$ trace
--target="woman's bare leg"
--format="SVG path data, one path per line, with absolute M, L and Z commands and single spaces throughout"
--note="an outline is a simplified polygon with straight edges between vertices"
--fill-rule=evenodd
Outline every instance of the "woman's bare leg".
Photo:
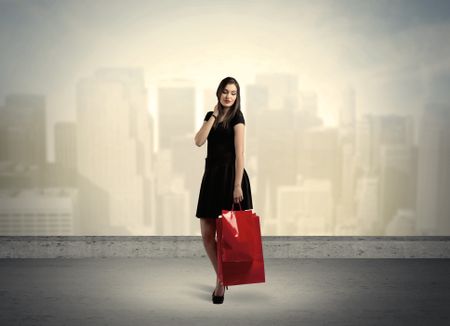
M 211 262 L 216 273 L 216 289 L 215 294 L 220 296 L 223 295 L 224 287 L 219 282 L 218 276 L 217 257 L 217 245 L 215 237 L 216 233 L 216 220 L 213 218 L 200 218 L 201 232 L 204 246 L 207 254 Z

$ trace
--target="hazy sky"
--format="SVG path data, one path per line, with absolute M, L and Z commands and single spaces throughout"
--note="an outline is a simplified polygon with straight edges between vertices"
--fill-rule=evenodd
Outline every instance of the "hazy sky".
M 0 40 L 2 47 L 0 62 L 0 94 L 2 103 L 6 93 L 17 92 L 43 93 L 47 96 L 49 122 L 74 118 L 74 84 L 80 77 L 91 75 L 98 67 L 141 67 L 145 69 L 149 83 L 154 85 L 162 78 L 186 78 L 202 86 L 215 89 L 222 78 L 230 75 L 235 77 L 243 84 L 252 82 L 255 73 L 290 72 L 298 75 L 300 88 L 317 91 L 321 113 L 330 112 L 329 121 L 334 120 L 341 100 L 340 95 L 343 89 L 350 86 L 356 89 L 358 109 L 362 111 L 416 113 L 422 108 L 431 88 L 441 87 L 440 93 L 447 93 L 450 67 L 450 1 L 392 1 L 368 0 L 341 1 L 127 1 L 0 1 Z

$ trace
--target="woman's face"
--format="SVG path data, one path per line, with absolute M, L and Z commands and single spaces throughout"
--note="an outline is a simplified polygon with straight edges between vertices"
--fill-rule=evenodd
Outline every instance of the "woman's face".
M 220 95 L 220 102 L 222 106 L 228 108 L 232 106 L 236 100 L 237 96 L 237 88 L 235 84 L 227 84 L 224 89 Z

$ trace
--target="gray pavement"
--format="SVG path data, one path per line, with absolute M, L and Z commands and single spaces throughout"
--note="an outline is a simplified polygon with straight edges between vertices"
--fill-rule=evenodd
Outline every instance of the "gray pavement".
M 215 280 L 212 268 L 206 257 L 192 258 L 113 258 L 57 259 L 0 259 L 0 325 L 232 325 L 450 325 L 450 259 L 266 259 L 266 283 L 232 286 L 226 291 L 224 305 L 214 305 L 210 302 Z

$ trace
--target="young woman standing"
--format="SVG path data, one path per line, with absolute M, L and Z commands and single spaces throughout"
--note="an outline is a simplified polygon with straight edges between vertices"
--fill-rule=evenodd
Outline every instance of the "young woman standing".
M 233 77 L 227 77 L 220 82 L 216 92 L 218 102 L 213 111 L 209 111 L 206 115 L 202 126 L 195 136 L 195 145 L 202 146 L 208 139 L 207 156 L 205 160 L 205 169 L 201 184 L 196 213 L 196 217 L 200 219 L 201 234 L 206 252 L 218 276 L 217 260 L 216 219 L 222 214 L 222 209 L 231 210 L 234 203 L 239 204 L 242 210 L 253 209 L 250 181 L 244 166 L 245 120 L 240 108 L 240 88 L 238 82 Z M 212 303 L 223 303 L 225 288 L 217 276 L 215 288 L 212 294 Z

